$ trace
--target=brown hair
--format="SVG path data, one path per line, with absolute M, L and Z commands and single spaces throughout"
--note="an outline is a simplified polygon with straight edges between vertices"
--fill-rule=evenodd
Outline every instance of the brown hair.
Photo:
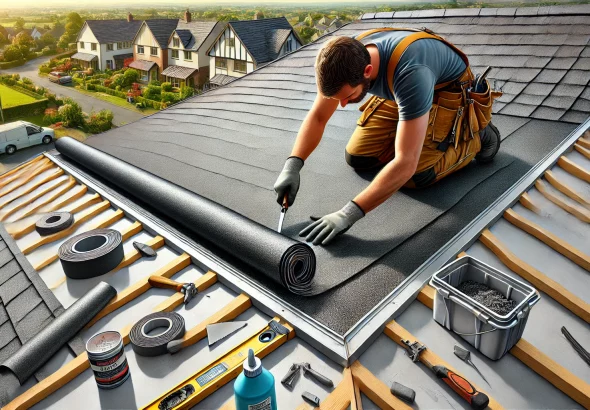
M 363 44 L 359 41 L 350 37 L 338 36 L 327 41 L 319 51 L 317 56 L 315 65 L 317 82 L 320 92 L 325 96 L 330 97 L 338 93 L 346 83 L 354 87 L 362 83 L 364 79 L 364 71 L 366 67 L 371 61 L 369 53 Z

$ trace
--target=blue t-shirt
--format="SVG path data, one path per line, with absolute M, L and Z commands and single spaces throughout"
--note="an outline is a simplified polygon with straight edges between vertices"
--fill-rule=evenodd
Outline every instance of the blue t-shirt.
M 394 96 L 388 86 L 387 71 L 390 58 L 395 48 L 403 38 L 415 32 L 409 31 L 384 31 L 365 37 L 361 42 L 366 45 L 374 44 L 379 51 L 380 61 L 379 72 L 369 91 L 372 94 L 390 100 L 395 100 L 399 108 L 399 120 L 409 120 L 420 117 L 430 111 L 432 105 L 435 85 L 459 78 L 467 67 L 459 55 L 451 48 L 441 41 L 432 39 L 423 39 L 413 42 L 402 55 L 394 73 Z

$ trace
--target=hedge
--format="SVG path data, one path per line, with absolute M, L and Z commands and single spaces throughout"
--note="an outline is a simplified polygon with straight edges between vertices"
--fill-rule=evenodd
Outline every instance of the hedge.
M 162 104 L 159 102 L 147 99 L 143 97 L 139 96 L 135 97 L 134 96 L 135 101 L 142 104 L 145 107 L 157 109 L 159 110 L 162 109 Z
M 127 98 L 127 94 L 125 92 L 119 91 L 100 85 L 95 85 L 96 92 L 97 91 L 98 91 L 111 95 L 125 99 Z
M 3 111 L 5 121 L 12 120 L 23 117 L 41 114 L 47 108 L 48 102 L 47 98 L 27 104 L 23 104 L 18 106 L 8 108 L 4 108 Z
M 22 59 L 18 59 L 20 60 L 16 60 L 8 62 L 0 62 L 0 69 L 8 69 L 17 67 L 22 65 L 25 64 L 26 60 Z
M 45 97 L 35 92 L 17 85 L 12 86 L 8 85 L 6 85 L 7 87 L 24 94 L 36 99 L 37 100 L 41 100 Z

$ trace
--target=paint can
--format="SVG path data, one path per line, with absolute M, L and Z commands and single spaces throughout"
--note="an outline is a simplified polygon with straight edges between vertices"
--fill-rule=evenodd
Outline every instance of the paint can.
M 86 342 L 86 350 L 98 387 L 104 389 L 112 389 L 117 387 L 124 383 L 131 375 L 125 354 L 123 340 L 121 334 L 116 331 L 104 331 L 93 336 Z

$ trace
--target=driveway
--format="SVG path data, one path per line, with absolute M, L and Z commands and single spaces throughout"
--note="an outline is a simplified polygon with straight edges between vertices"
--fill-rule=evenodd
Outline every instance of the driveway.
M 17 73 L 22 77 L 30 78 L 36 84 L 42 86 L 59 96 L 70 97 L 80 104 L 84 112 L 89 113 L 93 111 L 99 111 L 103 109 L 107 109 L 112 111 L 114 115 L 113 123 L 118 126 L 133 122 L 145 116 L 140 113 L 134 112 L 102 100 L 96 99 L 92 97 L 78 92 L 70 86 L 65 86 L 54 83 L 50 81 L 45 77 L 38 76 L 38 67 L 50 59 L 46 57 L 41 57 L 36 59 L 28 61 L 25 65 L 7 70 L 0 70 L 0 73 Z
M 55 148 L 54 144 L 53 142 L 47 145 L 41 144 L 18 150 L 15 154 L 11 155 L 4 154 L 0 154 L 0 175 L 14 168 L 24 162 L 35 157 L 40 154 L 46 151 L 49 151 Z

